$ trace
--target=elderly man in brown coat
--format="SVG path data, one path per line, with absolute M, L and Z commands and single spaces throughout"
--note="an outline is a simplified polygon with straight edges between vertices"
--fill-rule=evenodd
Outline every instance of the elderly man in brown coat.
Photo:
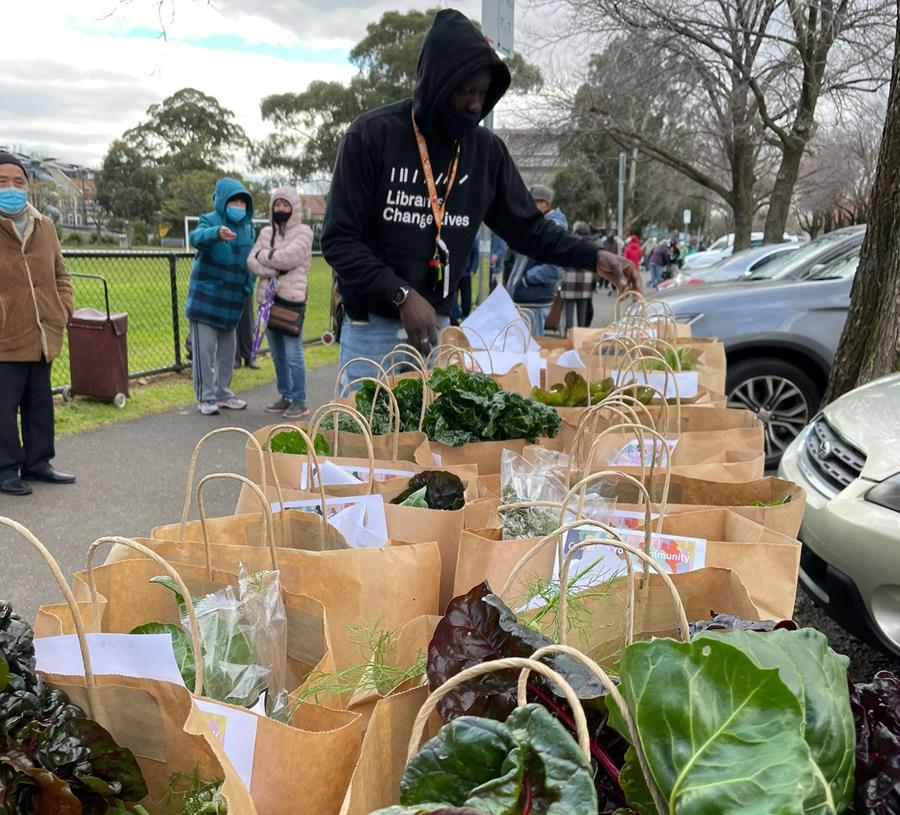
M 23 164 L 11 154 L 0 152 L 0 492 L 13 495 L 28 495 L 32 490 L 26 481 L 37 480 L 58 484 L 75 482 L 74 476 L 57 471 L 50 463 L 55 454 L 53 404 L 50 380 L 51 362 L 60 352 L 66 324 L 73 310 L 72 287 L 64 265 L 54 224 L 27 202 L 28 176 Z M 17 416 L 21 413 L 21 444 Z

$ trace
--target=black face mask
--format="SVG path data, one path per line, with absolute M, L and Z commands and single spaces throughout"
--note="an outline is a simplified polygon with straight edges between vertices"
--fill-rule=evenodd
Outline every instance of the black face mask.
M 285 224 L 290 218 L 293 212 L 277 211 L 273 213 L 273 220 L 276 224 L 281 225 Z
M 443 125 L 446 133 L 452 140 L 459 140 L 475 130 L 478 126 L 481 120 L 482 116 L 481 112 L 475 113 L 456 109 L 449 104 L 445 109 L 443 115 Z

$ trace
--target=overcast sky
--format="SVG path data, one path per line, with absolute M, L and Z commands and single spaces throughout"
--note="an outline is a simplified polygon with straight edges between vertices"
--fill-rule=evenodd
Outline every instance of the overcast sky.
M 355 72 L 346 59 L 350 49 L 365 34 L 365 27 L 388 9 L 426 8 L 433 3 L 404 0 L 222 0 L 177 0 L 163 14 L 166 39 L 162 39 L 156 0 L 14 0 L 2 3 L 4 36 L 0 57 L 0 145 L 16 146 L 69 161 L 98 165 L 110 141 L 138 122 L 149 105 L 188 85 L 212 95 L 236 113 L 238 120 L 252 138 L 260 138 L 268 131 L 259 114 L 259 100 L 267 94 L 302 90 L 314 79 L 347 81 Z M 443 2 L 477 18 L 481 9 L 481 1 Z

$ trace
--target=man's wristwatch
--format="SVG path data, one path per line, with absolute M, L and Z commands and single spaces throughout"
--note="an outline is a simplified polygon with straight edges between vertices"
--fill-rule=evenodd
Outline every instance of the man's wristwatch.
M 405 303 L 410 292 L 410 288 L 406 286 L 402 286 L 401 285 L 394 296 L 392 301 L 395 306 L 399 307 Z

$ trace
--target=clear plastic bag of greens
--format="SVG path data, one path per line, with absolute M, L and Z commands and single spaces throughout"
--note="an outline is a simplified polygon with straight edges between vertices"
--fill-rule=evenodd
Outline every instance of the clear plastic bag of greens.
M 552 450 L 549 455 L 535 454 L 531 450 L 528 459 L 509 450 L 504 450 L 501 457 L 501 499 L 503 504 L 514 504 L 526 502 L 551 502 L 559 504 L 564 502 L 569 491 L 560 476 L 560 468 L 566 464 Z M 504 511 L 501 515 L 503 522 L 503 539 L 540 538 L 550 534 L 560 526 L 560 510 L 554 507 L 536 506 Z M 604 523 L 610 523 L 615 509 L 616 500 L 614 494 L 603 494 L 600 487 L 587 487 L 583 502 L 576 498 L 572 500 L 563 515 L 563 522 L 568 522 L 579 516 Z
M 243 707 L 255 707 L 263 698 L 266 711 L 272 715 L 287 704 L 286 677 L 287 622 L 281 594 L 278 571 L 247 572 L 241 565 L 237 586 L 228 586 L 194 602 L 203 653 L 204 679 L 204 695 L 215 700 Z M 181 624 L 188 625 L 184 614 Z

